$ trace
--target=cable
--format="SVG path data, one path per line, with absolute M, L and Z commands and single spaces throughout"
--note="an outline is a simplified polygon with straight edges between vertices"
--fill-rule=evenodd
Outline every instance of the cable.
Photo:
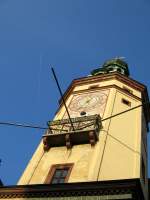
M 112 115 L 109 117 L 103 119 L 100 121 L 104 121 L 110 119 L 110 120 L 115 117 L 128 112 L 138 108 L 144 105 L 150 104 L 148 103 L 150 102 L 146 102 L 144 103 L 139 105 L 127 110 L 121 112 L 114 115 Z M 104 146 L 103 150 L 100 164 L 98 172 L 98 176 L 97 179 L 100 175 L 100 173 L 103 160 L 106 146 L 106 144 L 108 136 L 110 136 L 108 131 L 109 130 L 110 122 L 109 123 L 108 129 L 106 132 L 106 137 L 104 142 Z M 115 100 L 114 100 L 112 112 L 113 112 Z M 116 99 L 116 94 L 115 97 Z
M 111 119 L 113 115 L 112 114 L 114 110 L 115 103 L 117 94 L 117 92 L 116 90 L 115 96 L 113 102 L 113 104 L 111 112 L 111 116 L 109 117 L 110 121 L 109 120 L 108 128 L 106 134 L 106 136 L 104 141 L 104 145 L 101 158 L 100 163 L 98 170 L 98 172 L 97 181 L 98 181 L 100 176 L 101 170 L 102 165 L 105 151 L 106 147 L 107 140 L 110 126 L 111 122 Z M 107 119 L 109 118 L 104 118 Z
M 149 104 L 149 101 L 148 103 L 144 103 L 139 105 L 127 110 L 121 112 L 106 118 L 105 118 L 100 121 L 104 121 L 109 119 L 120 115 L 133 110 L 137 108 L 142 107 L 144 105 Z
M 61 131 L 61 129 L 57 129 L 49 127 L 42 127 L 33 125 L 25 124 L 16 123 L 8 122 L 0 122 L 0 125 L 12 126 L 19 127 L 27 128 L 38 129 L 47 130 L 48 129 L 56 131 Z M 64 130 L 62 131 L 66 131 L 68 130 Z
M 36 125 L 23 124 L 14 122 L 6 122 L 0 121 L 0 125 L 11 126 L 19 127 L 23 128 L 27 128 L 38 129 L 45 130 L 49 128 L 49 127 L 36 126 Z M 104 121 L 115 117 L 125 113 L 133 110 L 143 106 L 144 105 L 148 105 L 149 103 L 150 102 L 146 102 L 144 103 L 139 105 L 132 108 L 116 114 L 106 118 L 105 118 L 100 121 Z M 59 129 L 55 129 L 51 128 L 51 130 L 57 130 Z
M 33 170 L 31 175 L 28 181 L 28 184 L 30 184 L 30 182 L 35 173 L 35 172 L 43 157 L 45 153 L 43 150 L 42 154 L 37 163 Z M 30 173 L 31 173 L 31 172 L 30 171 Z
M 59 91 L 62 99 L 63 101 L 63 103 L 65 107 L 69 120 L 72 127 L 73 131 L 75 131 L 75 129 L 72 122 L 69 112 L 67 106 L 65 102 L 65 100 L 63 96 L 63 94 L 60 87 L 59 83 L 54 70 L 52 66 L 51 68 L 52 72 L 57 85 Z
M 13 126 L 18 127 L 29 128 L 36 129 L 40 129 L 45 130 L 49 128 L 37 126 L 34 125 L 22 124 L 14 122 L 15 123 L 11 122 L 0 122 L 0 125 Z

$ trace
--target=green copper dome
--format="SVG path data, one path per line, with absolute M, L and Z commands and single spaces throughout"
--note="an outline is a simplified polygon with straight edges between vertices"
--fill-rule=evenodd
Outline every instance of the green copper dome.
M 96 69 L 91 72 L 91 75 L 96 75 L 110 73 L 114 72 L 118 72 L 126 76 L 129 76 L 128 64 L 123 60 L 119 58 L 116 58 L 109 60 L 104 63 L 101 68 Z

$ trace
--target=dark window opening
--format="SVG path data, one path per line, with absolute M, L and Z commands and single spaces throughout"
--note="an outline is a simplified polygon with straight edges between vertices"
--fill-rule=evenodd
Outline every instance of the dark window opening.
M 80 114 L 81 116 L 85 116 L 86 114 L 85 110 L 84 112 L 83 110 Z
M 117 71 L 121 73 L 123 71 L 119 68 L 117 68 Z
M 52 169 L 50 170 L 48 175 L 45 181 L 46 184 L 54 184 L 65 183 L 67 182 L 71 172 L 73 165 L 74 164 L 62 164 L 64 165 L 59 164 L 58 165 L 54 165 L 50 168 Z
M 110 71 L 114 71 L 114 69 L 115 68 L 111 67 L 107 69 Z
M 54 184 L 60 183 L 64 183 L 69 170 L 69 168 L 64 169 L 66 168 L 62 169 L 56 169 L 54 175 L 53 175 L 51 183 Z
M 128 106 L 131 106 L 131 102 L 125 99 L 122 99 L 122 103 L 123 103 Z

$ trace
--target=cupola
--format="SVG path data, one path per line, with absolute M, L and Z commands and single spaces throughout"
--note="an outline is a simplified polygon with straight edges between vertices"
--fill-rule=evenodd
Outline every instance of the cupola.
M 94 76 L 95 75 L 110 73 L 114 72 L 118 72 L 126 76 L 129 76 L 129 72 L 128 65 L 125 61 L 120 58 L 113 58 L 115 59 L 111 59 L 107 61 L 103 64 L 101 68 L 98 68 L 92 71 L 91 74 L 92 75 Z

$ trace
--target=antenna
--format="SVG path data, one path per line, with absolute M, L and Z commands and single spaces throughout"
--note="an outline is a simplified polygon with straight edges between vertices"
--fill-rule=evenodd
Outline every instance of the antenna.
M 51 68 L 52 72 L 57 85 L 59 91 L 64 105 L 67 113 L 68 115 L 69 120 L 72 127 L 73 131 L 75 131 L 71 118 L 67 107 L 65 101 L 64 96 L 63 98 L 63 93 L 62 92 L 57 78 L 54 70 L 52 66 Z

